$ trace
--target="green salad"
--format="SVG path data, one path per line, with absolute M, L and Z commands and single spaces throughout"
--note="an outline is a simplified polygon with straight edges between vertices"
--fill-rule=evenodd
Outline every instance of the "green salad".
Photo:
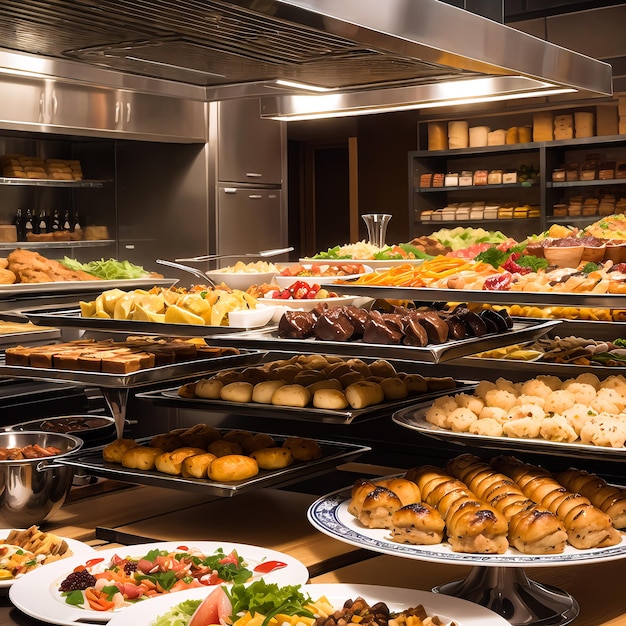
M 83 271 L 105 280 L 114 280 L 143 278 L 149 275 L 149 272 L 142 267 L 134 264 L 127 260 L 123 261 L 112 259 L 107 260 L 103 259 L 82 263 L 74 259 L 65 256 L 60 262 L 69 269 L 77 271 Z

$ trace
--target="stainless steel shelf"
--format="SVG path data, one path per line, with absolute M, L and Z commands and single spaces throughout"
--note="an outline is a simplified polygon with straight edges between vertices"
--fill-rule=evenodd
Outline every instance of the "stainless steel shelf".
M 344 285 L 338 284 L 326 285 L 321 286 L 331 289 L 340 295 L 356 295 L 378 299 L 407 300 L 425 302 L 453 302 L 532 305 L 611 308 L 624 309 L 624 296 L 620 294 L 601 294 L 546 292 L 446 289 L 411 287 L 401 287 L 348 284 Z
M 101 188 L 108 184 L 112 183 L 112 181 L 106 180 L 65 180 L 43 179 L 34 179 L 16 178 L 0 177 L 0 185 L 13 186 L 45 187 L 66 188 Z
M 109 245 L 114 244 L 115 240 L 109 239 L 104 240 L 90 240 L 68 241 L 28 241 L 6 242 L 0 242 L 0 250 L 11 250 L 16 248 L 20 248 L 32 250 L 47 249 L 70 248 L 82 248 L 103 247 Z

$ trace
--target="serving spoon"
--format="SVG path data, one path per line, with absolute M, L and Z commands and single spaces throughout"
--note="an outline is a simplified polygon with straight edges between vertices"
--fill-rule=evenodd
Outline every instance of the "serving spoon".
M 174 260 L 178 262 L 183 261 L 188 261 L 192 262 L 214 260 L 225 258 L 244 257 L 259 257 L 266 258 L 275 256 L 295 250 L 293 246 L 288 247 L 273 249 L 263 250 L 256 253 L 232 254 L 219 254 L 196 256 L 195 257 L 179 258 Z
M 198 269 L 193 267 L 167 260 L 160 259 L 156 259 L 156 263 L 162 265 L 185 271 L 191 274 L 200 279 L 205 283 L 215 288 L 215 284 L 205 273 Z

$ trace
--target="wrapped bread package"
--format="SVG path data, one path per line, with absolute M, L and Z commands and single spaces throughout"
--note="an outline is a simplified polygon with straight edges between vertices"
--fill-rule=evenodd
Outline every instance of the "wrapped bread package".
M 448 122 L 448 145 L 449 149 L 467 148 L 469 145 L 469 125 L 467 121 L 459 120 Z
M 550 141 L 554 139 L 553 123 L 552 114 L 550 111 L 544 111 L 542 112 L 537 112 L 533 114 L 533 141 L 537 142 L 540 141 Z
M 554 140 L 560 140 L 571 139 L 574 135 L 574 118 L 572 114 L 564 114 L 554 117 Z
M 578 138 L 594 136 L 594 122 L 595 120 L 593 112 L 575 112 L 574 117 L 575 137 Z
M 428 122 L 428 150 L 444 150 L 448 149 L 448 130 L 446 122 Z
M 503 145 L 505 144 L 506 136 L 506 131 L 503 129 L 498 129 L 488 133 L 488 146 Z
M 469 128 L 469 147 L 483 147 L 487 146 L 488 135 L 491 129 L 487 126 L 475 126 Z

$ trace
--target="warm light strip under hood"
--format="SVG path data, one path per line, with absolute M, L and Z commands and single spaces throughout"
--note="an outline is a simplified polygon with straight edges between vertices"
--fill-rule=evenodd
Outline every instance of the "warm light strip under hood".
M 267 96 L 261 98 L 261 117 L 284 121 L 294 121 L 358 115 L 425 108 L 551 95 L 576 91 L 522 76 L 504 76 L 446 81 L 428 84 L 357 92 L 348 92 L 317 95 L 287 95 Z

